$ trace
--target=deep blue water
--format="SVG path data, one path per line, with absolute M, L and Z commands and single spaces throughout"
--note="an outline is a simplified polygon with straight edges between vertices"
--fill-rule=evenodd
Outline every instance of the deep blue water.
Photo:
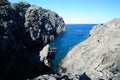
M 85 40 L 85 38 L 86 40 L 89 34 L 89 32 L 95 24 L 67 24 L 66 27 L 67 27 L 67 31 L 61 34 L 52 42 L 49 44 L 53 47 L 56 47 L 57 49 L 56 58 L 55 56 L 54 64 L 57 64 L 55 65 L 59 64 L 59 63 L 66 55 L 69 50 L 77 44 Z

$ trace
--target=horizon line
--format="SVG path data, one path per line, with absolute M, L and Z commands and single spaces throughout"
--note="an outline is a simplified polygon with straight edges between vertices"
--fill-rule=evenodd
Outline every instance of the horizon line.
M 87 22 L 84 22 L 82 23 L 82 22 L 78 22 L 78 23 L 76 23 L 74 22 L 72 23 L 73 22 L 69 23 L 69 22 L 65 22 L 65 24 L 104 24 L 105 22 L 94 22 L 92 23 L 92 22 L 88 22 L 88 23 Z M 107 21 L 106 21 L 107 22 Z

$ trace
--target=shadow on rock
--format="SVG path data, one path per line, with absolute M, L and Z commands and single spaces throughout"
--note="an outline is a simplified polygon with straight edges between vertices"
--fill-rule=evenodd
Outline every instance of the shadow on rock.
M 84 74 L 80 76 L 80 80 L 92 80 L 85 74 L 87 73 L 82 73 Z

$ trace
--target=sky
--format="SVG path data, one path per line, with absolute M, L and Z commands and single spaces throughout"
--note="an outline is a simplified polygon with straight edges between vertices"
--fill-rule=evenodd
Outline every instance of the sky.
M 63 17 L 64 20 L 66 24 L 89 24 L 104 23 L 114 18 L 119 18 L 120 16 L 120 0 L 8 0 L 12 3 L 21 2 L 21 1 L 30 3 L 32 5 L 36 5 L 46 9 L 49 9 L 59 14 L 59 16 Z

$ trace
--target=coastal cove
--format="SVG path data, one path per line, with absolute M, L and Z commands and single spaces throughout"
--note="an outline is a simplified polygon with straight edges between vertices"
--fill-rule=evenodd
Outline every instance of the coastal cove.
M 103 0 L 98 1 L 94 0 L 92 1 L 86 0 L 76 0 L 72 1 L 62 0 L 54 0 L 56 1 L 44 0 L 37 1 L 29 0 L 0 0 L 0 80 L 120 80 L 120 24 L 119 5 L 120 1 L 114 0 L 115 1 Z
M 93 27 L 94 26 L 97 24 L 66 24 L 67 30 L 67 31 L 60 34 L 55 40 L 50 43 L 50 46 L 53 47 L 57 48 L 56 56 L 54 62 L 55 65 L 58 65 L 64 57 L 65 57 L 69 50 L 70 50 L 77 44 L 83 41 L 88 38 L 89 34 L 89 32 Z

